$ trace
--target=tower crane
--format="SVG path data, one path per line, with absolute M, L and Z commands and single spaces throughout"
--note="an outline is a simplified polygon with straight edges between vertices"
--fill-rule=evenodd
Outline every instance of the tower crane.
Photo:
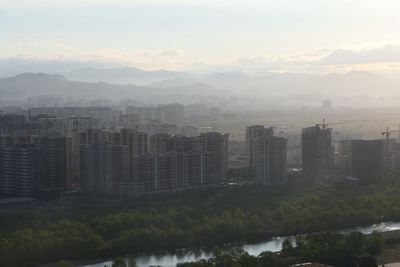
M 314 126 L 318 127 L 322 127 L 322 129 L 326 129 L 328 127 L 326 126 L 334 125 L 343 124 L 352 123 L 355 121 L 346 121 L 336 122 L 330 123 L 326 123 L 326 119 L 324 118 L 322 122 L 322 123 L 317 124 Z
M 389 130 L 389 127 L 386 127 L 386 131 L 382 132 L 381 134 L 382 136 L 386 136 L 386 140 L 388 141 L 391 134 L 396 132 L 400 132 L 400 128 L 399 130 Z
M 389 143 L 389 138 L 391 134 L 396 132 L 400 132 L 400 128 L 399 130 L 389 130 L 389 127 L 386 127 L 386 131 L 382 132 L 381 135 L 386 137 L 385 140 L 386 140 L 384 146 L 385 151 L 384 156 L 385 154 L 387 158 L 390 159 L 391 155 L 394 152 L 392 151 L 391 151 Z

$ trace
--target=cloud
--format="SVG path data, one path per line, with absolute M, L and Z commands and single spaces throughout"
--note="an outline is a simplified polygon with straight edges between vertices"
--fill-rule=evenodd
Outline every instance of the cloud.
M 218 72 L 238 71 L 251 72 L 289 72 L 300 73 L 323 74 L 333 72 L 342 73 L 352 71 L 366 71 L 375 72 L 381 74 L 398 74 L 400 69 L 400 45 L 385 45 L 375 48 L 369 48 L 351 47 L 332 50 L 323 49 L 298 55 L 275 56 L 267 55 L 252 57 L 243 57 L 230 62 L 197 62 L 185 68 L 189 71 L 204 73 L 211 71 Z
M 88 44 L 78 48 L 63 40 L 57 40 L 53 42 L 36 42 L 32 41 L 8 43 L 8 46 L 16 47 L 20 51 L 27 51 L 26 43 L 30 44 L 29 50 L 32 52 L 6 58 L 10 59 L 16 59 L 20 62 L 25 61 L 36 62 L 82 62 L 86 64 L 88 62 L 95 65 L 109 65 L 110 67 L 119 66 L 133 66 L 149 70 L 156 69 L 178 69 L 183 67 L 186 55 L 182 49 L 176 48 L 154 49 L 138 49 L 130 51 L 106 47 L 100 48 L 95 48 L 95 45 Z M 4 60 L 0 63 L 4 64 Z
M 235 72 L 239 71 L 252 73 L 250 72 L 305 72 L 312 67 L 319 58 L 314 55 L 298 55 L 282 56 L 260 55 L 262 56 L 248 57 L 244 57 L 228 62 L 197 62 L 186 67 L 186 70 L 190 71 L 203 73 L 212 72 Z
M 382 47 L 376 48 L 364 49 L 356 51 L 355 50 L 339 49 L 336 50 L 326 56 L 321 58 L 319 62 L 321 64 L 368 64 L 381 63 L 400 62 L 400 46 L 396 45 L 387 45 Z
M 183 51 L 179 49 L 171 49 L 167 50 L 161 51 L 160 55 L 162 56 L 173 57 L 183 56 L 185 55 L 184 51 Z
M 196 55 L 191 55 L 179 48 L 122 50 L 113 48 L 96 48 L 95 44 L 86 44 L 78 48 L 63 40 L 56 40 L 52 42 L 33 42 L 10 43 L 8 45 L 16 47 L 21 51 L 26 50 L 25 44 L 29 43 L 32 52 L 14 57 L 9 57 L 8 61 L 0 58 L 0 72 L 7 73 L 14 72 L 18 69 L 26 69 L 30 71 L 56 72 L 66 71 L 82 67 L 97 67 L 101 68 L 130 66 L 148 70 L 165 69 L 200 73 L 223 72 L 246 72 L 250 73 L 269 72 L 286 72 L 322 74 L 332 72 L 346 72 L 354 70 L 376 72 L 382 74 L 388 73 L 393 74 L 399 73 L 400 67 L 400 45 L 388 44 L 373 48 L 367 48 L 367 44 L 331 50 L 322 49 L 301 54 L 280 55 L 270 54 L 241 57 L 229 60 L 206 60 L 200 61 L 196 59 Z

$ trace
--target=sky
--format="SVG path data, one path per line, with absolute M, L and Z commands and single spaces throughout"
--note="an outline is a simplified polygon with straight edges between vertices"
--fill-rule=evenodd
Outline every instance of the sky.
M 320 73 L 325 72 L 343 72 L 353 70 L 363 70 L 396 75 L 400 69 L 400 20 L 398 16 L 400 1 L 396 0 L 143 0 L 0 0 L 0 59 L 17 59 L 67 61 L 85 61 L 98 63 L 102 66 L 133 66 L 149 70 L 162 69 L 200 72 L 223 71 Z

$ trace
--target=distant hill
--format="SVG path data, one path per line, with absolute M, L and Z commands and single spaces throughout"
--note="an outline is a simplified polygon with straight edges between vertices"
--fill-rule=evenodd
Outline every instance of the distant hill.
M 37 73 L 60 74 L 68 79 L 83 82 L 104 82 L 116 84 L 126 84 L 147 85 L 165 80 L 180 78 L 190 78 L 194 75 L 188 73 L 163 70 L 148 71 L 133 67 L 118 67 L 108 63 L 103 63 L 87 60 L 71 60 L 53 59 L 19 58 L 0 58 L 0 78 L 11 77 L 23 73 Z
M 10 58 L 8 59 L 0 59 L 0 77 L 12 77 L 19 74 L 37 72 L 62 75 L 63 77 L 53 76 L 44 84 L 40 84 L 39 75 L 34 79 L 30 77 L 33 81 L 31 89 L 36 91 L 36 95 L 40 93 L 52 94 L 56 92 L 63 95 L 67 93 L 59 88 L 69 88 L 70 94 L 85 95 L 91 95 L 91 90 L 108 96 L 110 88 L 116 88 L 115 85 L 127 85 L 127 87 L 119 87 L 118 91 L 124 94 L 131 95 L 141 90 L 140 86 L 147 86 L 143 96 L 158 95 L 168 93 L 172 94 L 201 95 L 206 94 L 220 96 L 244 96 L 260 98 L 267 98 L 275 96 L 286 96 L 290 94 L 338 96 L 346 97 L 363 95 L 368 96 L 400 96 L 400 79 L 388 79 L 382 76 L 368 72 L 353 71 L 346 73 L 334 73 L 323 75 L 317 75 L 290 73 L 261 72 L 257 73 L 233 72 L 201 74 L 203 75 L 184 72 L 161 70 L 148 71 L 133 67 L 115 67 L 109 64 L 92 61 L 44 60 L 21 58 Z M 11 81 L 10 87 L 1 87 L 6 94 L 0 98 L 13 95 L 27 95 L 29 86 L 25 82 L 30 76 L 18 77 L 12 80 L 2 80 L 3 85 Z M 22 89 L 15 88 L 15 92 L 11 91 L 11 87 L 17 84 L 24 85 Z M 79 82 L 71 87 L 71 81 Z M 161 92 L 160 89 L 168 89 Z M 114 99 L 117 95 L 111 95 Z
M 126 67 L 122 68 L 86 68 L 74 70 L 66 73 L 65 75 L 68 79 L 77 81 L 94 82 L 99 82 L 99 81 L 117 84 L 128 84 L 147 85 L 159 82 L 166 80 L 182 78 L 187 78 L 191 76 L 189 74 L 181 72 L 176 72 L 163 70 L 147 71 L 132 67 Z
M 179 95 L 183 97 L 187 96 L 202 95 L 217 95 L 222 93 L 206 84 L 198 83 L 183 87 L 161 88 L 157 88 L 145 86 L 127 85 L 118 85 L 101 82 L 94 83 L 71 81 L 60 75 L 54 75 L 39 73 L 25 73 L 13 77 L 3 78 L 0 79 L 0 99 L 5 100 L 23 99 L 40 95 L 50 95 L 62 97 L 71 97 L 89 99 L 107 98 L 114 99 L 132 98 L 137 99 L 142 99 L 152 97 L 174 96 Z
M 149 86 L 145 86 L 130 84 L 120 85 L 107 82 L 91 82 L 73 81 L 61 75 L 55 74 L 33 73 L 27 73 L 5 78 L 0 78 L 0 100 L 25 100 L 29 97 L 35 97 L 41 95 L 55 96 L 59 97 L 91 100 L 103 98 L 115 100 L 127 99 L 127 98 L 141 101 L 146 103 L 179 102 L 184 103 L 211 102 L 222 96 L 226 99 L 233 97 L 240 99 L 256 99 L 262 103 L 268 103 L 276 105 L 285 105 L 285 101 L 291 105 L 312 105 L 327 97 L 335 99 L 336 103 L 345 104 L 344 98 L 352 99 L 348 104 L 355 101 L 353 97 L 358 97 L 356 101 L 363 103 L 358 96 L 367 96 L 371 97 L 384 96 L 388 98 L 395 96 L 400 96 L 400 80 L 391 80 L 375 74 L 366 72 L 351 72 L 343 74 L 312 75 L 285 73 L 267 73 L 256 75 L 237 73 L 220 73 L 212 74 L 199 78 L 173 78 L 153 83 Z M 120 69 L 117 73 L 122 74 L 125 70 L 128 74 L 136 71 L 136 75 L 147 75 L 145 71 L 130 69 Z M 159 71 L 157 75 L 170 75 L 169 72 Z M 290 100 L 282 98 L 290 95 Z M 112 73 L 112 70 L 103 71 Z M 376 104 L 381 100 L 376 99 Z M 280 99 L 279 102 L 272 99 Z
M 164 80 L 150 84 L 149 86 L 158 88 L 162 88 L 181 87 L 188 86 L 199 82 L 199 81 L 195 79 L 176 78 L 174 79 Z
M 204 83 L 216 88 L 223 90 L 228 89 L 236 93 L 241 92 L 251 95 L 280 96 L 290 94 L 318 94 L 340 96 L 354 96 L 358 95 L 379 96 L 385 95 L 387 96 L 400 95 L 400 80 L 390 80 L 376 74 L 365 72 L 352 71 L 347 73 L 341 74 L 314 75 L 287 73 L 267 73 L 255 76 L 250 75 L 230 74 L 221 73 L 209 75 L 200 81 Z

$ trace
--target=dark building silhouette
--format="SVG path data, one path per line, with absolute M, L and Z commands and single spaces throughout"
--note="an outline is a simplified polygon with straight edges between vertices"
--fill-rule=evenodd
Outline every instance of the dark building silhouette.
M 12 114 L 2 114 L 4 115 L 0 115 L 0 133 L 5 134 L 10 133 L 16 130 L 22 128 L 26 121 L 24 115 Z
M 90 129 L 85 132 L 80 133 L 80 143 L 79 147 L 80 151 L 80 183 L 82 191 L 101 194 L 110 193 L 119 193 L 121 182 L 129 178 L 130 172 L 129 163 L 130 165 L 129 150 L 129 146 L 123 144 L 123 139 L 121 134 L 117 132 L 110 132 L 98 129 Z
M 351 175 L 356 178 L 357 178 L 363 183 L 371 183 L 378 180 L 382 179 L 384 172 L 384 140 L 352 140 L 351 155 Z
M 395 141 L 395 139 L 379 139 L 377 140 L 345 140 L 341 141 L 339 147 L 338 166 L 341 173 L 358 179 L 362 183 L 370 183 L 377 182 L 387 175 L 392 175 L 395 171 L 399 169 L 399 157 L 400 153 L 399 146 Z
M 45 169 L 43 165 L 44 163 L 43 158 L 43 150 L 39 145 L 31 144 L 14 144 L 12 145 L 4 146 L 0 147 L 0 192 L 2 195 L 17 196 L 33 196 L 37 194 L 40 189 L 41 181 L 40 181 L 44 174 Z
M 132 180 L 134 179 L 134 168 L 135 163 L 134 161 L 138 155 L 139 156 L 148 154 L 149 147 L 148 140 L 149 138 L 147 134 L 131 129 L 122 129 L 120 133 L 121 135 L 121 145 L 127 146 L 128 152 L 128 166 L 129 170 L 128 171 L 129 179 Z
M 1 167 L 0 182 L 2 185 L 0 190 L 2 194 L 11 195 L 35 196 L 56 195 L 62 191 L 68 190 L 71 186 L 70 167 L 70 156 L 71 138 L 55 134 L 47 136 L 21 135 L 14 135 L 2 136 L 2 141 L 0 147 L 1 161 L 0 163 Z
M 318 126 L 313 127 L 303 128 L 302 133 L 302 167 L 304 175 L 306 180 L 311 181 L 317 178 L 321 178 L 325 176 L 330 174 L 332 169 L 333 163 L 333 158 L 334 152 L 331 141 L 331 133 L 332 129 Z
M 226 176 L 228 160 L 228 148 L 229 134 L 223 134 L 215 132 L 209 132 L 200 135 L 199 137 L 195 137 L 196 140 L 199 139 L 202 145 L 202 152 L 206 153 L 207 157 L 206 159 L 209 159 L 209 162 L 207 161 L 209 169 L 207 169 L 210 177 L 211 175 L 215 177 L 215 183 L 219 183 L 224 180 L 225 180 Z
M 112 181 L 109 179 L 108 174 L 107 149 L 107 143 L 99 141 L 94 142 L 80 145 L 80 176 L 79 178 L 81 190 L 85 192 L 98 193 L 106 193 L 111 191 L 111 186 Z

